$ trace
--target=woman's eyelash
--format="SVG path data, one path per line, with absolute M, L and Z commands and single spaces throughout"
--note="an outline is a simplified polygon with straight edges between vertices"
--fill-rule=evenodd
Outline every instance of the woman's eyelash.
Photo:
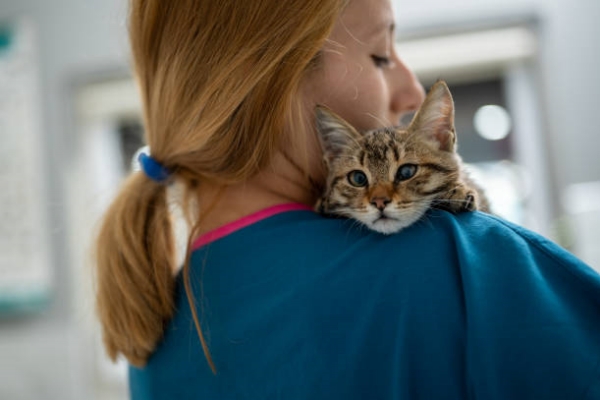
M 377 67 L 385 67 L 389 65 L 391 61 L 389 57 L 376 55 L 371 55 L 371 57 Z

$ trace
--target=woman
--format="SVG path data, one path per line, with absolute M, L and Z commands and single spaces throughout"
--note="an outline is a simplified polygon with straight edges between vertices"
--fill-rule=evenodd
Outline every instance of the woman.
M 416 399 L 499 399 L 600 398 L 600 278 L 581 262 L 539 236 L 478 212 L 454 216 L 438 210 L 428 214 L 425 222 L 388 237 L 360 229 L 348 221 L 322 218 L 310 210 L 325 178 L 312 114 L 316 104 L 325 104 L 361 130 L 397 123 L 402 115 L 416 109 L 423 99 L 423 89 L 394 51 L 391 0 L 216 0 L 188 1 L 131 0 L 130 33 L 136 73 L 141 89 L 150 155 L 141 158 L 144 171 L 132 175 L 107 213 L 98 240 L 98 308 L 108 355 L 124 354 L 131 363 L 130 384 L 133 399 L 203 398 L 208 399 Z M 193 228 L 187 235 L 189 254 L 183 271 L 178 271 L 177 231 L 172 227 L 177 202 Z

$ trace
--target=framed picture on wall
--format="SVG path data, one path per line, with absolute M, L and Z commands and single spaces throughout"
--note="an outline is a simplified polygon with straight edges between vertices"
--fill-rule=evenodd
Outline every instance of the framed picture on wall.
M 39 82 L 37 76 L 35 29 L 29 20 L 0 21 L 0 108 L 0 316 L 40 311 L 48 303 L 51 292 L 51 264 L 45 214 L 45 196 L 43 188 L 41 119 Z

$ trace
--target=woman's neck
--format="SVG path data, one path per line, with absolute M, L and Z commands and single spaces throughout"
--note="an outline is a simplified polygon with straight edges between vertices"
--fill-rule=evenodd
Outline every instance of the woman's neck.
M 200 235 L 232 222 L 261 210 L 275 205 L 289 203 L 300 203 L 312 207 L 317 200 L 318 190 L 313 183 L 314 179 L 310 179 L 293 161 L 281 153 L 276 153 L 270 167 L 266 168 L 260 173 L 245 182 L 224 187 L 210 184 L 201 184 L 199 190 L 200 225 L 198 234 Z

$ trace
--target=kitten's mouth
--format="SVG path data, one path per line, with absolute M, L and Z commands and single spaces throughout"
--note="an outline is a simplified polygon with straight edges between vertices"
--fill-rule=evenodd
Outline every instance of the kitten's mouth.
M 380 216 L 373 221 L 373 223 L 375 223 L 381 221 L 387 221 L 396 220 L 396 218 L 393 218 L 387 215 L 386 215 L 382 212 Z
M 400 230 L 405 226 L 400 219 L 394 218 L 387 215 L 381 213 L 379 217 L 372 221 L 368 226 L 372 229 L 376 231 L 387 235 L 388 234 L 394 233 Z

